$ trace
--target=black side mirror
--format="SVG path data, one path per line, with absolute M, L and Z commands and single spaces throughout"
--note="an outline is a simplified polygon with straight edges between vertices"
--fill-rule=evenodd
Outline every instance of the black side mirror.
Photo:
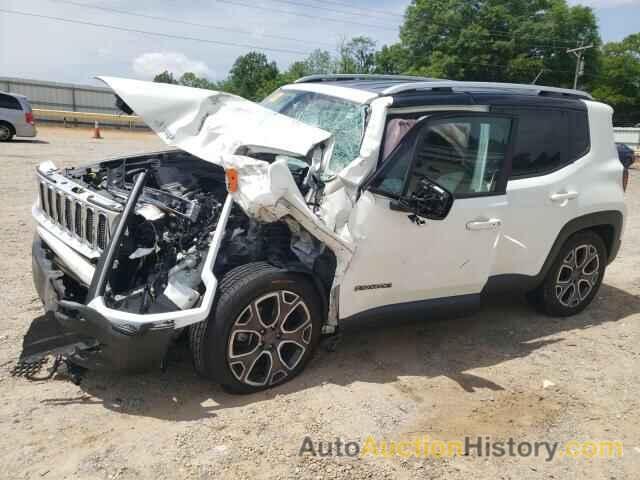
M 445 189 L 423 176 L 418 183 L 414 192 L 407 196 L 401 197 L 397 200 L 393 200 L 390 204 L 390 209 L 412 213 L 412 220 L 419 223 L 415 217 L 420 217 L 435 220 L 442 220 L 448 215 L 453 203 L 453 195 Z

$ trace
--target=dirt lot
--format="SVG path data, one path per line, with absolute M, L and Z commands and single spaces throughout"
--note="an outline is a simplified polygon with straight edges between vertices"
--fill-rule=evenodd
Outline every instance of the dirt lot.
M 281 388 L 252 396 L 234 397 L 195 375 L 185 348 L 175 348 L 167 371 L 125 376 L 89 373 L 78 387 L 62 375 L 37 384 L 8 374 L 19 354 L 23 333 L 42 311 L 31 282 L 30 249 L 33 228 L 29 211 L 35 194 L 34 167 L 46 159 L 60 164 L 77 164 L 116 155 L 163 148 L 153 134 L 103 131 L 105 140 L 92 140 L 88 130 L 42 128 L 38 140 L 0 144 L 0 219 L 0 279 L 4 317 L 0 333 L 0 478 L 154 479 L 171 478 L 500 478 L 505 479 L 640 478 L 640 322 L 640 175 L 634 170 L 627 196 L 630 213 L 622 249 L 594 303 L 583 314 L 562 321 L 534 314 L 521 297 L 490 299 L 481 313 L 461 319 L 350 326 L 336 352 L 320 351 L 304 374 Z M 299 457 L 298 452 L 306 435 L 317 441 L 363 441 L 369 436 L 393 441 L 424 436 L 443 440 L 482 436 L 520 441 L 619 440 L 625 443 L 623 459 L 587 459 L 501 458 L 472 455 L 449 458 Z

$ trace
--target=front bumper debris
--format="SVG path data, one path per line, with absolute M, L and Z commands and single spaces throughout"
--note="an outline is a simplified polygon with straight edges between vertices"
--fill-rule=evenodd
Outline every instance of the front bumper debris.
M 34 284 L 46 311 L 45 315 L 34 320 L 23 342 L 23 350 L 18 363 L 34 363 L 49 355 L 61 355 L 74 364 L 91 369 L 129 371 L 138 371 L 161 366 L 174 333 L 174 326 L 172 322 L 150 323 L 139 325 L 112 322 L 92 308 L 77 301 L 68 299 L 65 283 L 74 281 L 57 267 L 52 259 L 52 253 L 40 238 L 36 237 L 32 246 L 33 258 L 32 266 Z

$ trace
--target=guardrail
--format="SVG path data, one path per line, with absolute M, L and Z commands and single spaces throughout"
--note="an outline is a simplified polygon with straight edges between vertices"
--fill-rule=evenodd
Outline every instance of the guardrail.
M 125 126 L 131 129 L 142 127 L 147 127 L 139 116 L 96 113 L 58 110 L 38 109 L 33 108 L 33 112 L 36 120 L 55 121 L 61 121 L 66 128 L 70 124 L 77 125 L 81 123 L 93 124 L 96 120 L 103 125 L 114 126 Z

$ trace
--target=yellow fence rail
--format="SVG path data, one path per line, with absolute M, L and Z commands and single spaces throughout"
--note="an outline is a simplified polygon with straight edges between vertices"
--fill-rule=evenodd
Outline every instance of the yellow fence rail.
M 55 120 L 62 121 L 66 127 L 70 124 L 77 124 L 80 122 L 88 122 L 92 123 L 96 121 L 109 125 L 124 126 L 132 129 L 138 126 L 145 126 L 142 120 L 139 116 L 127 115 L 108 114 L 98 113 L 57 110 L 39 109 L 33 109 L 34 116 L 38 120 Z

